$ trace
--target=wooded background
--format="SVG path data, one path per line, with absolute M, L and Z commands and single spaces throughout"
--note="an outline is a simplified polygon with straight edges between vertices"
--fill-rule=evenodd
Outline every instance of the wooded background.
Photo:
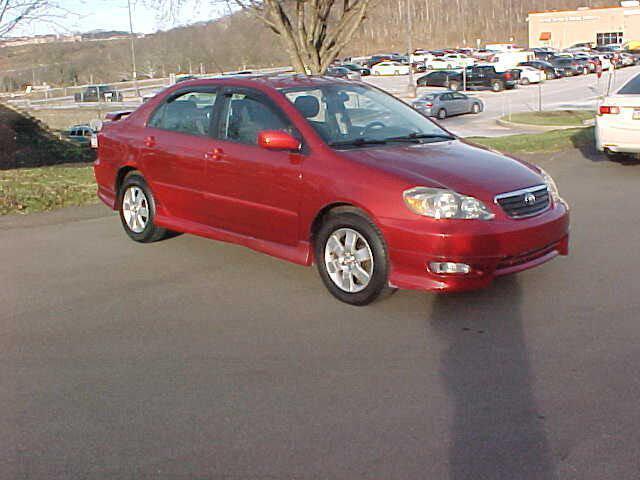
M 380 52 L 407 52 L 406 7 L 410 6 L 413 23 L 413 48 L 434 48 L 475 46 L 478 38 L 482 44 L 511 41 L 512 37 L 516 43 L 527 46 L 527 15 L 529 11 L 618 5 L 610 0 L 408 0 L 376 0 L 359 32 L 340 56 L 373 54 Z M 243 13 L 238 13 L 207 23 L 174 29 L 135 40 L 139 75 L 156 77 L 176 73 L 198 72 L 202 63 L 206 72 L 287 65 L 289 60 L 277 37 L 257 20 Z M 128 40 L 34 45 L 0 49 L 0 90 L 14 89 L 30 82 L 46 82 L 52 85 L 68 85 L 92 82 L 110 82 L 131 78 L 130 54 Z

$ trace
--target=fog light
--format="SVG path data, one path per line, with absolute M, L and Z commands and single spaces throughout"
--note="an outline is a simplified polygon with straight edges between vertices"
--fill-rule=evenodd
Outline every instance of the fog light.
M 468 274 L 471 269 L 469 265 L 463 263 L 443 262 L 429 262 L 429 269 L 432 273 L 439 274 Z

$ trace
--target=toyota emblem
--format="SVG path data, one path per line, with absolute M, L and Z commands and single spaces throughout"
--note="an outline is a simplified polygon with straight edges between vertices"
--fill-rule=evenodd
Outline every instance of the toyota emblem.
M 536 198 L 534 194 L 533 193 L 529 193 L 525 195 L 524 199 L 524 203 L 526 206 L 530 206 L 534 204 L 536 200 Z

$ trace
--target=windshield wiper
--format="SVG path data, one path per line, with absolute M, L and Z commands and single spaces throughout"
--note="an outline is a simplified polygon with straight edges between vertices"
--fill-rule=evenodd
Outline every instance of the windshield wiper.
M 406 141 L 404 142 L 420 143 L 424 139 L 436 139 L 451 140 L 455 140 L 455 137 L 447 134 L 435 134 L 421 133 L 413 132 L 408 135 L 404 136 L 392 137 L 384 139 L 386 141 L 401 142 Z
M 357 138 L 357 139 L 341 141 L 330 142 L 328 145 L 333 147 L 338 146 L 336 147 L 347 146 L 355 146 L 374 145 L 378 144 L 382 145 L 387 143 L 387 139 L 381 140 L 377 139 Z

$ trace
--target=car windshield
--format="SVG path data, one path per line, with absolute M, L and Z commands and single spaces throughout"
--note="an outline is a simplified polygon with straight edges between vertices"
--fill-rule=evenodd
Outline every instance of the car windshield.
M 627 95 L 640 95 L 640 75 L 639 74 L 622 87 L 618 92 L 618 94 Z
M 359 84 L 350 84 L 345 83 L 318 86 L 289 88 L 282 91 L 306 119 L 324 141 L 333 146 L 346 148 L 363 146 L 369 144 L 382 144 L 403 141 L 422 142 L 454 139 L 451 135 L 403 102 L 376 89 Z

